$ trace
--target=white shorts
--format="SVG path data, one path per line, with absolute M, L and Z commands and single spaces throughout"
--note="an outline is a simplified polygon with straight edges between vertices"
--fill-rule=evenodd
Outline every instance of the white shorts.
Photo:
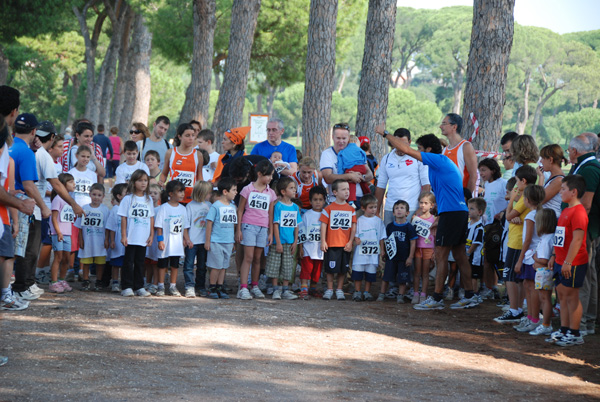
M 353 265 L 352 267 L 352 271 L 355 272 L 365 272 L 371 274 L 375 274 L 377 273 L 378 265 L 376 264 L 362 264 L 360 265 Z
M 206 265 L 208 268 L 219 269 L 225 269 L 229 268 L 230 264 L 230 259 L 232 252 L 232 243 L 216 243 L 210 242 L 210 250 L 207 254 L 207 260 Z

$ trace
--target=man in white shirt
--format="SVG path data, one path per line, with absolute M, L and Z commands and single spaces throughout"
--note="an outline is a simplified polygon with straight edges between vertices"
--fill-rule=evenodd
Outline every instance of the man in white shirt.
M 403 200 L 409 204 L 410 212 L 409 221 L 419 206 L 419 195 L 424 191 L 430 191 L 431 187 L 428 175 L 428 167 L 418 160 L 410 156 L 403 153 L 399 149 L 394 149 L 383 157 L 379 165 L 377 187 L 375 192 L 375 196 L 378 201 L 378 213 L 379 215 L 383 204 L 384 195 L 387 187 L 387 197 L 385 205 L 383 219 L 386 226 L 393 221 L 393 206 L 396 201 Z M 411 143 L 411 134 L 409 130 L 401 127 L 394 132 L 394 136 L 400 139 L 408 145 Z

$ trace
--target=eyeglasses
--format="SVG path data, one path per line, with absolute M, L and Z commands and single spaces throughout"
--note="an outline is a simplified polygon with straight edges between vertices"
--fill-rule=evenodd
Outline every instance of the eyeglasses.
M 348 124 L 346 123 L 338 123 L 333 126 L 333 129 L 343 129 L 349 131 L 350 131 L 350 128 Z
M 439 125 L 454 125 L 448 122 L 443 122 Z
M 129 133 L 132 134 L 139 134 L 143 132 L 140 130 L 130 130 Z

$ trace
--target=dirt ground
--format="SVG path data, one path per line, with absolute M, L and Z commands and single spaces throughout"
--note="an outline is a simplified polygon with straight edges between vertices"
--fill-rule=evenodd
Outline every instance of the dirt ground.
M 361 400 L 368 401 L 427 400 L 522 400 L 600 400 L 600 335 L 587 336 L 583 346 L 563 348 L 546 343 L 542 338 L 519 334 L 509 326 L 492 322 L 500 311 L 491 300 L 472 310 L 417 311 L 409 304 L 313 300 L 305 301 L 251 301 L 172 298 L 127 298 L 107 293 L 81 293 L 75 283 L 73 293 L 62 295 L 45 294 L 26 311 L 1 314 L 0 354 L 10 356 L 9 364 L 0 368 L 0 401 L 42 400 L 59 401 L 208 400 Z

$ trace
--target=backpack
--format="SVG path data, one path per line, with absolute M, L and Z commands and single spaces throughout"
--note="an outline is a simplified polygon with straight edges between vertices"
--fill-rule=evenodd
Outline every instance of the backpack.
M 484 246 L 483 244 L 484 257 L 487 262 L 491 264 L 497 264 L 501 261 L 501 256 L 502 236 L 504 229 L 502 223 L 498 220 L 494 218 L 494 221 L 488 225 L 484 226 Z
M 141 156 L 143 152 L 146 142 L 146 137 L 145 139 L 144 137 L 143 142 L 140 152 L 138 154 L 138 161 L 142 161 Z M 170 143 L 165 139 L 163 137 L 163 140 L 165 143 L 167 147 L 167 149 L 170 149 L 171 147 Z

